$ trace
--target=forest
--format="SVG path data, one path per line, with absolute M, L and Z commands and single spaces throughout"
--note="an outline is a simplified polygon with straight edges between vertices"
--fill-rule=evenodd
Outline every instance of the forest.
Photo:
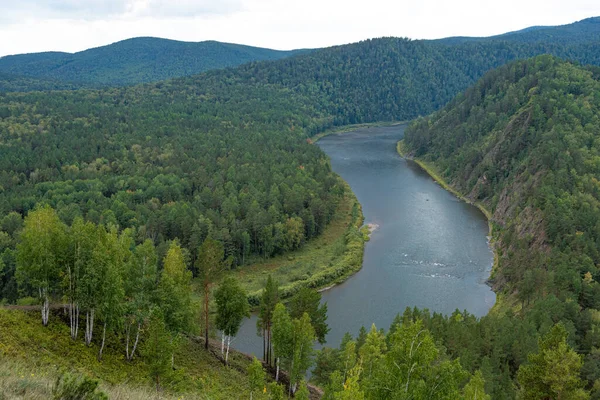
M 311 351 L 327 332 L 326 315 L 313 288 L 298 287 L 286 297 L 272 280 L 253 302 L 260 314 L 258 330 L 265 340 L 264 365 L 287 373 L 288 392 L 308 397 L 304 374 L 314 365 L 312 380 L 323 388 L 326 399 L 492 398 L 497 399 L 600 398 L 600 287 L 598 277 L 600 228 L 597 133 L 600 129 L 600 69 L 581 64 L 600 64 L 600 52 L 596 42 L 578 40 L 565 27 L 565 36 L 547 35 L 541 28 L 516 35 L 517 39 L 431 41 L 385 38 L 319 50 L 276 61 L 254 62 L 237 67 L 137 86 L 35 91 L 54 87 L 45 79 L 2 76 L 7 89 L 0 93 L 0 296 L 3 304 L 41 304 L 41 326 L 63 313 L 71 338 L 96 347 L 101 360 L 106 340 L 129 361 L 139 353 L 157 387 L 167 386 L 182 359 L 174 357 L 181 342 L 201 334 L 207 347 L 213 327 L 221 330 L 221 355 L 226 366 L 229 361 L 229 345 L 248 309 L 248 295 L 236 279 L 220 279 L 225 271 L 243 270 L 248 263 L 297 250 L 322 233 L 334 217 L 346 189 L 322 152 L 309 138 L 336 126 L 368 122 L 416 119 L 407 131 L 404 145 L 413 157 L 433 165 L 454 188 L 491 209 L 494 245 L 499 259 L 491 280 L 501 299 L 492 313 L 480 319 L 459 310 L 449 316 L 409 308 L 389 327 L 368 327 L 347 337 L 339 348 Z M 268 383 L 258 360 L 248 366 L 249 385 L 254 398 L 283 396 L 283 386 Z M 353 228 L 343 239 L 348 248 L 363 245 L 358 229 Z M 588 30 L 598 24 L 594 18 L 582 24 Z M 68 306 L 62 311 L 52 308 L 57 302 Z M 359 218 L 355 207 L 352 224 Z

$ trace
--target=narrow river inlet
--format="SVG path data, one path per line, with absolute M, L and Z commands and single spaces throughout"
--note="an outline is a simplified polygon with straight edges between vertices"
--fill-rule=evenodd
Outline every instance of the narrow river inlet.
M 344 283 L 322 293 L 322 300 L 328 304 L 328 323 L 331 330 L 327 336 L 327 346 L 337 347 L 346 331 L 356 336 L 361 326 L 369 328 L 373 322 L 379 328 L 388 329 L 394 317 L 408 306 L 448 314 L 457 309 L 467 311 L 477 316 L 484 316 L 495 303 L 495 294 L 486 284 L 493 262 L 493 255 L 488 242 L 488 226 L 485 216 L 474 206 L 464 203 L 442 188 L 414 163 L 403 159 L 396 153 L 396 143 L 403 137 L 405 125 L 362 129 L 354 132 L 328 136 L 317 143 L 330 157 L 333 170 L 348 182 L 362 206 L 366 224 L 377 226 L 366 245 L 362 269 Z M 262 339 L 256 335 L 256 315 L 245 321 L 232 345 L 242 351 L 262 356 Z

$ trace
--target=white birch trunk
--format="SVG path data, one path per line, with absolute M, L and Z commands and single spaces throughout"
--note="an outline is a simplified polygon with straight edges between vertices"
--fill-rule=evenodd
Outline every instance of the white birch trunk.
M 231 341 L 231 337 L 229 334 L 227 337 L 227 349 L 225 358 L 225 362 L 227 365 L 228 361 L 228 357 L 230 346 Z
M 106 328 L 107 324 L 105 320 L 103 328 L 102 341 L 101 346 L 99 350 L 98 360 L 101 361 L 102 357 L 102 354 L 105 343 Z
M 131 360 L 129 352 L 129 345 L 130 333 L 131 323 L 128 323 L 126 329 L 126 360 L 129 361 Z
M 79 319 L 80 311 L 79 304 L 76 304 L 75 321 L 75 339 L 78 335 Z
M 276 357 L 276 382 L 278 382 L 280 368 L 279 357 Z
M 131 356 L 130 360 L 132 360 L 134 356 L 135 351 L 138 344 L 139 338 L 140 333 L 141 323 L 138 323 L 136 335 L 136 338 L 131 352 Z
M 226 333 L 222 332 L 221 350 L 222 357 L 224 353 L 225 338 L 225 334 Z
M 39 288 L 40 299 L 41 298 L 43 302 L 41 310 L 41 313 L 43 326 L 47 326 L 48 325 L 49 315 L 49 300 L 47 290 L 47 288 Z
M 94 317 L 94 309 L 89 310 L 91 311 L 86 312 L 86 325 L 85 342 L 87 346 L 91 345 L 93 333 Z

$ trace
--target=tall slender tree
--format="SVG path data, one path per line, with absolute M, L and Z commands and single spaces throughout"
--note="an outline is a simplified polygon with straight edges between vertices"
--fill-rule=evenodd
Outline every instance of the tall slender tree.
M 283 362 L 285 368 L 293 356 L 292 337 L 292 320 L 285 306 L 281 303 L 277 303 L 273 312 L 272 325 L 273 353 L 274 352 L 276 368 L 276 375 L 275 379 L 278 383 L 280 367 Z
M 279 300 L 279 294 L 278 283 L 269 275 L 261 296 L 259 313 L 257 323 L 257 329 L 263 338 L 263 360 L 270 364 L 272 363 L 272 356 L 271 333 L 273 313 L 276 305 Z
M 54 210 L 48 206 L 41 206 L 30 212 L 24 222 L 24 227 L 20 236 L 20 241 L 17 247 L 17 278 L 21 287 L 28 287 L 37 291 L 42 304 L 41 310 L 42 322 L 44 326 L 48 325 L 50 305 L 50 298 L 59 286 L 59 271 L 61 263 L 64 259 L 64 247 L 66 236 L 66 226 L 62 223 Z
M 125 266 L 125 275 L 124 283 L 126 303 L 125 306 L 125 332 L 126 340 L 125 344 L 126 358 L 129 362 L 133 359 L 139 341 L 142 328 L 149 316 L 150 312 L 155 300 L 155 295 L 158 277 L 157 268 L 157 257 L 155 248 L 151 240 L 147 239 L 141 244 L 135 247 L 132 257 Z M 135 330 L 135 339 L 132 338 Z
M 208 350 L 209 342 L 209 328 L 210 308 L 209 310 L 211 288 L 213 283 L 218 275 L 225 269 L 225 264 L 223 260 L 224 256 L 223 244 L 209 237 L 200 246 L 197 263 L 202 282 L 204 299 L 204 309 L 203 311 L 204 317 L 205 349 Z
M 131 254 L 130 249 L 131 240 L 128 232 L 126 231 L 119 236 L 115 228 L 112 228 L 107 234 L 105 238 L 95 250 L 102 256 L 103 264 L 102 273 L 100 281 L 98 309 L 100 318 L 103 323 L 102 337 L 101 344 L 98 355 L 98 360 L 102 360 L 102 355 L 105 343 L 107 328 L 111 330 L 116 329 L 122 325 L 124 302 L 124 293 L 123 280 L 124 266 L 129 259 Z
M 239 330 L 243 318 L 250 316 L 249 306 L 246 293 L 234 277 L 226 277 L 223 281 L 215 293 L 215 299 L 217 306 L 216 328 L 222 331 L 222 343 L 221 350 L 223 353 L 223 342 L 227 337 L 227 347 L 225 355 L 225 363 L 228 363 L 228 355 L 232 337 L 236 335 Z
M 325 338 L 330 329 L 327 324 L 327 303 L 321 304 L 321 294 L 315 290 L 307 287 L 302 287 L 292 298 L 289 304 L 290 316 L 295 319 L 300 319 L 304 313 L 308 313 L 319 343 L 323 344 L 326 342 Z
M 160 306 L 164 314 L 164 320 L 167 328 L 171 333 L 171 341 L 174 342 L 178 339 L 179 334 L 188 331 L 192 328 L 193 315 L 192 302 L 192 290 L 191 285 L 192 273 L 187 268 L 184 254 L 181 247 L 176 240 L 171 243 L 163 264 L 163 268 L 158 288 L 160 300 Z

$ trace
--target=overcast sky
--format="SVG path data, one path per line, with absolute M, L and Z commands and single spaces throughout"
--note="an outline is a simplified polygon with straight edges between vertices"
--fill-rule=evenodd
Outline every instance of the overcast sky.
M 384 36 L 398 36 L 414 38 L 437 38 L 451 36 L 488 36 L 535 25 L 554 25 L 565 24 L 593 16 L 600 16 L 600 0 L 364 0 L 360 1 L 348 0 L 0 0 L 0 55 L 54 50 L 74 52 L 138 36 L 151 36 L 190 41 L 215 40 L 279 49 L 310 48 L 355 42 L 363 39 Z

